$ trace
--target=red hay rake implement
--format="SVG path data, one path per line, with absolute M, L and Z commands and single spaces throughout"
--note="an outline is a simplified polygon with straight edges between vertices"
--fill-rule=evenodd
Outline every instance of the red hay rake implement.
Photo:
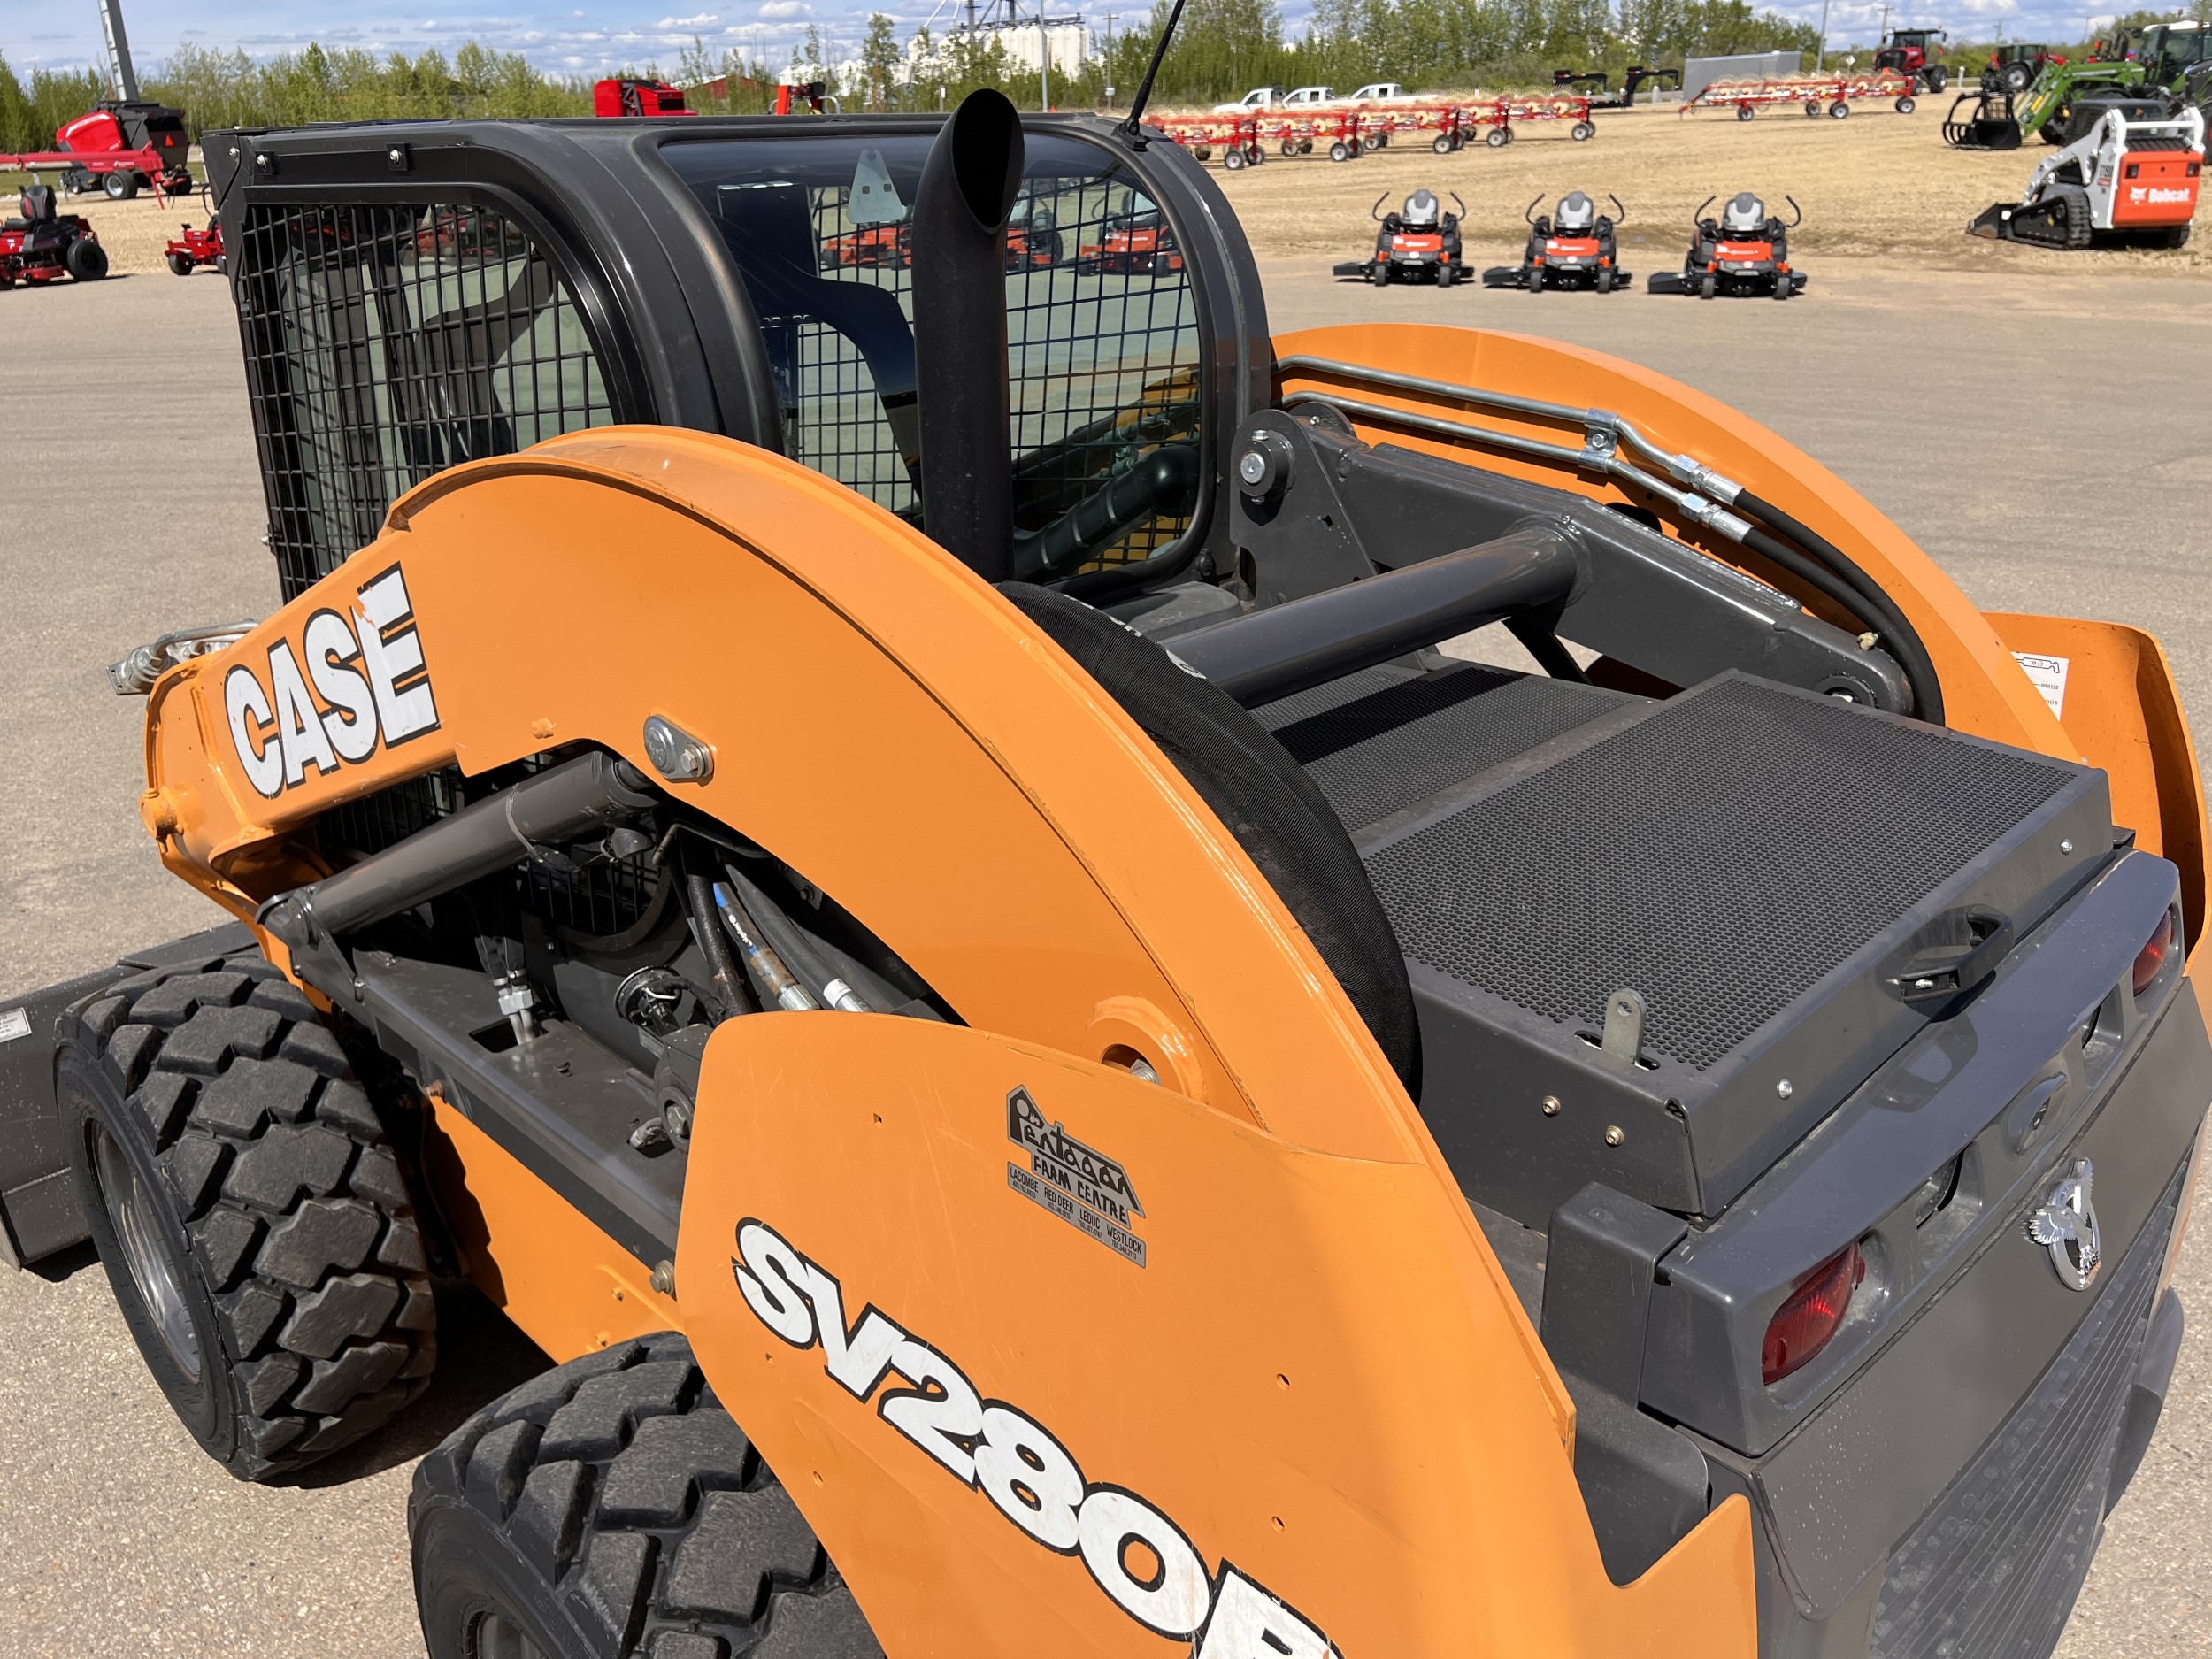
M 1263 155 L 1257 133 L 1257 118 L 1248 112 L 1158 117 L 1151 123 L 1202 163 L 1210 160 L 1218 150 L 1225 167 L 1233 172 L 1260 162 Z
M 1595 135 L 1596 127 L 1590 118 L 1594 102 L 1588 96 L 1560 96 L 1532 97 L 1502 96 L 1494 100 L 1468 106 L 1464 112 L 1468 134 L 1478 127 L 1488 127 L 1484 142 L 1492 148 L 1501 148 L 1514 142 L 1516 124 L 1551 121 L 1570 122 L 1568 135 L 1573 142 L 1586 142 Z
M 1798 104 L 1809 119 L 1824 114 L 1839 120 L 1850 115 L 1852 103 L 1889 99 L 1899 115 L 1909 115 L 1916 106 L 1914 77 L 1890 71 L 1848 75 L 1839 73 L 1715 81 L 1701 89 L 1678 110 L 1678 119 L 1698 107 L 1733 107 L 1739 120 L 1752 120 L 1760 106 Z

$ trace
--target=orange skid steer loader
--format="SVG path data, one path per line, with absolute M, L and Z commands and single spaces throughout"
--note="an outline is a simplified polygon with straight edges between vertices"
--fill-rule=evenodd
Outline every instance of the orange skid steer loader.
M 981 92 L 949 117 L 379 124 L 211 136 L 284 603 L 259 623 L 166 635 L 113 671 L 147 701 L 145 822 L 165 864 L 236 919 L 0 1012 L 0 1198 L 19 1261 L 90 1233 L 142 1355 L 191 1434 L 242 1479 L 286 1473 L 388 1424 L 434 1370 L 436 1278 L 465 1274 L 559 1363 L 471 1418 L 419 1465 L 410 1517 L 421 1619 L 435 1659 L 1086 1654 L 1214 1659 L 2047 1654 L 2160 1413 L 2182 1325 L 2172 1279 L 2212 1071 L 2190 953 L 2204 929 L 2205 812 L 2170 675 L 2149 636 L 2118 625 L 1981 613 L 1860 495 L 1771 433 L 1646 370 L 1568 346 L 1461 328 L 1346 326 L 1271 339 L 1253 256 L 1200 165 L 1135 123 L 1030 117 Z M 1025 195 L 1079 241 L 1156 215 L 1177 265 L 1007 266 L 1004 224 Z M 824 270 L 861 183 L 888 181 L 910 217 L 911 265 Z M 1434 648 L 1500 623 L 1541 671 L 1494 668 Z M 486 234 L 422 238 L 459 211 Z

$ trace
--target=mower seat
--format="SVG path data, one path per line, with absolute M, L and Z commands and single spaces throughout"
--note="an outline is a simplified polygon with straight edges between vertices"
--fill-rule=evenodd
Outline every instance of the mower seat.
M 50 186 L 34 184 L 24 188 L 19 197 L 19 205 L 22 219 L 31 226 L 54 221 L 57 218 L 54 188 Z

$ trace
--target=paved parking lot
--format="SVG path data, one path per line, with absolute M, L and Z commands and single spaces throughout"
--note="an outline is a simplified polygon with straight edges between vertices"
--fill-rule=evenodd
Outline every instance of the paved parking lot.
M 1637 358 L 1731 401 L 1825 460 L 1918 539 L 1983 606 L 2123 618 L 2162 633 L 2194 709 L 2212 710 L 2212 535 L 2201 507 L 2207 457 L 2200 405 L 2212 357 L 2197 284 L 2145 279 L 2001 280 L 1965 273 L 1911 277 L 1835 261 L 1802 304 L 1710 304 L 1648 298 L 1338 288 L 1310 265 L 1268 271 L 1278 329 L 1369 316 L 1448 320 L 1556 334 Z M 106 690 L 104 665 L 165 628 L 265 612 L 274 597 L 234 330 L 219 280 L 157 275 L 2 296 L 12 325 L 0 425 L 11 505 L 0 550 L 0 742 L 19 782 L 0 802 L 0 996 L 89 968 L 119 950 L 207 924 L 212 911 L 159 870 L 136 816 L 139 704 Z M 142 1370 L 96 1264 L 82 1252 L 0 1285 L 0 1656 L 273 1654 L 418 1656 L 403 1517 L 412 1461 L 469 1409 L 545 1362 L 493 1310 L 465 1293 L 442 1305 L 442 1365 L 434 1390 L 389 1432 L 293 1482 L 235 1485 L 196 1453 Z M 2198 1325 L 2185 1342 L 2168 1420 L 2112 1527 L 2062 1654 L 2153 1659 L 2212 1651 L 2212 1346 Z M 2183 1262 L 2184 1295 L 2212 1317 L 2212 1227 L 2200 1227 Z

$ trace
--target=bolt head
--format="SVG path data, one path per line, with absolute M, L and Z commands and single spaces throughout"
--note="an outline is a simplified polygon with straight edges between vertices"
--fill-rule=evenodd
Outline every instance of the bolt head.
M 643 741 L 649 761 L 663 778 L 672 782 L 704 782 L 712 772 L 712 750 L 705 744 L 657 714 L 648 718 L 643 727 Z
M 1239 478 L 1248 485 L 1257 486 L 1263 482 L 1267 471 L 1266 460 L 1257 450 L 1248 450 L 1240 458 L 1239 464 Z
M 1790 1079 L 1785 1079 L 1777 1082 L 1776 1092 L 1778 1098 L 1786 1100 L 1792 1097 L 1794 1092 L 1793 1085 Z
M 1609 1125 L 1605 1130 L 1603 1138 L 1606 1145 L 1614 1148 L 1617 1148 L 1624 1144 L 1626 1137 L 1624 1130 L 1619 1125 Z
M 2064 839 L 2060 843 L 2060 850 L 2062 855 L 2070 855 L 2074 849 L 2074 842 L 2070 839 Z
M 1540 1104 L 1543 1114 L 1547 1116 L 1557 1116 L 1562 1110 L 1562 1103 L 1558 1096 L 1548 1094 L 1543 1097 Z

